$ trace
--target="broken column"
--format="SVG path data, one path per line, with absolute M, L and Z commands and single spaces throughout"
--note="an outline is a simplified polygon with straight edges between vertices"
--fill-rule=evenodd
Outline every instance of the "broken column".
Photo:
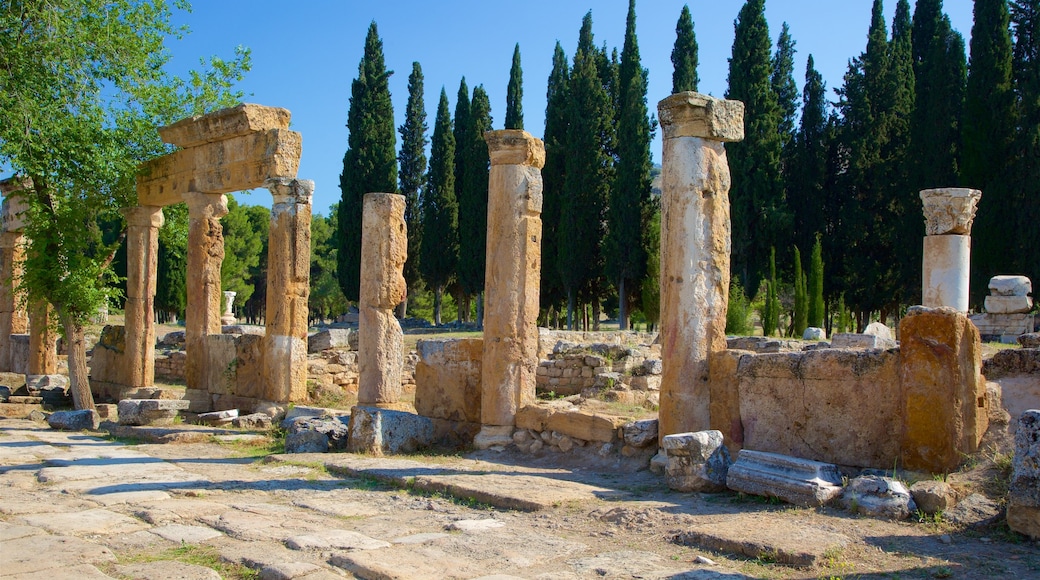
M 265 378 L 265 398 L 278 403 L 306 401 L 308 304 L 310 279 L 310 228 L 312 212 L 311 203 L 314 187 L 314 181 L 287 178 L 267 179 L 264 185 L 272 194 L 273 200 L 270 222 L 266 306 L 266 332 L 263 343 Z
M 185 379 L 189 389 L 208 390 L 208 385 L 204 384 L 204 370 L 207 364 L 206 336 L 221 333 L 221 266 L 224 256 L 223 234 L 220 218 L 228 213 L 226 195 L 193 192 L 185 196 L 189 211 L 189 233 L 187 263 L 187 304 L 185 326 L 185 348 L 186 352 Z
M 660 314 L 663 370 L 660 397 L 660 433 L 662 437 L 669 434 L 710 430 L 710 405 L 709 360 L 710 354 L 726 350 L 725 326 L 730 276 L 730 176 L 724 143 L 743 140 L 743 103 L 736 101 L 721 100 L 693 92 L 673 94 L 658 104 L 663 136 Z
M 395 405 L 400 400 L 403 359 L 403 333 L 393 311 L 406 297 L 406 283 L 402 273 L 407 256 L 407 231 L 404 217 L 405 199 L 402 195 L 383 193 L 367 193 L 364 197 L 362 229 L 361 278 L 359 309 L 358 363 L 359 369 L 358 405 L 383 407 Z
M 236 320 L 233 309 L 234 302 L 237 292 L 233 291 L 223 291 L 224 303 L 224 312 L 220 322 L 224 325 L 231 325 L 235 324 Z
M 543 142 L 522 130 L 501 130 L 485 133 L 491 164 L 489 178 L 482 378 L 481 421 L 483 426 L 474 443 L 479 447 L 510 443 L 517 409 L 535 400 L 535 379 L 538 360 L 538 335 L 536 321 L 538 317 L 541 245 L 542 178 L 540 171 L 544 165 L 545 153 Z
M 11 359 L 11 334 L 27 334 L 29 321 L 22 300 L 17 290 L 24 253 L 23 245 L 24 241 L 22 230 L 24 225 L 21 213 L 24 209 L 24 201 L 18 196 L 12 194 L 26 187 L 21 183 L 10 179 L 0 182 L 0 193 L 5 196 L 2 202 L 2 227 L 0 227 L 0 372 L 11 372 L 15 368 Z
M 926 223 L 926 235 L 924 239 L 922 305 L 929 307 L 951 307 L 966 313 L 969 305 L 969 295 L 971 227 L 982 191 L 966 188 L 941 188 L 920 191 Z
M 154 383 L 155 322 L 154 303 L 156 284 L 158 249 L 158 233 L 164 222 L 163 208 L 154 206 L 140 206 L 121 210 L 127 222 L 127 288 L 125 306 L 125 347 L 123 385 L 130 387 L 148 387 Z

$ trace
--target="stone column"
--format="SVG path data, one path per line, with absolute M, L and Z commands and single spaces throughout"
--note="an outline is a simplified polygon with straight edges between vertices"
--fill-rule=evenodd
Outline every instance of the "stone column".
M 404 300 L 407 292 L 403 269 L 407 256 L 407 231 L 404 217 L 405 199 L 402 195 L 383 193 L 366 193 L 363 204 L 358 351 L 359 377 L 358 406 L 392 407 L 400 400 L 403 359 L 403 333 L 394 313 L 395 307 Z
M 265 396 L 267 400 L 283 403 L 306 401 L 308 305 L 310 277 L 310 228 L 312 212 L 311 203 L 314 187 L 314 181 L 279 178 L 267 180 L 264 185 L 272 194 L 273 200 L 269 233 L 269 245 L 266 302 L 266 332 L 263 342 L 263 367 L 265 371 Z
M 966 314 L 969 304 L 970 253 L 971 242 L 970 233 L 981 191 L 963 188 L 926 189 L 920 192 L 926 223 L 926 235 L 924 239 L 922 304 L 927 307 L 952 307 Z
M 207 390 L 209 385 L 204 384 L 204 369 L 207 362 L 206 335 L 221 334 L 221 286 L 220 273 L 224 252 L 221 218 L 228 213 L 226 195 L 191 192 L 185 196 L 189 211 L 189 232 L 187 266 L 187 294 L 185 340 L 186 355 L 185 368 L 185 377 L 188 388 Z
M 0 372 L 10 372 L 13 368 L 11 358 L 11 334 L 26 334 L 28 330 L 28 318 L 17 287 L 21 273 L 21 264 L 24 258 L 22 245 L 24 238 L 20 231 L 1 231 L 0 236 Z
M 125 305 L 125 317 L 124 386 L 137 388 L 153 386 L 154 380 L 155 323 L 154 300 L 156 285 L 159 228 L 165 223 L 161 206 L 140 206 L 121 210 L 127 222 L 127 289 Z
M 721 100 L 693 92 L 675 94 L 661 101 L 658 106 L 663 135 L 662 208 L 660 272 L 660 310 L 663 371 L 660 396 L 660 436 L 711 429 L 709 363 L 712 354 L 726 350 L 725 328 L 730 276 L 731 231 L 729 198 L 730 176 L 724 143 L 743 140 L 743 103 Z
M 510 443 L 517 410 L 535 399 L 535 373 L 538 362 L 538 335 L 536 322 L 538 313 L 541 254 L 542 167 L 546 158 L 542 141 L 521 130 L 501 130 L 486 133 L 491 165 L 489 178 L 482 374 L 481 419 L 483 427 L 474 443 L 479 447 Z
M 57 333 L 51 322 L 51 316 L 54 310 L 49 303 L 43 300 L 33 302 L 30 306 L 29 329 L 29 347 L 28 376 L 57 375 L 57 351 L 56 347 Z
M 233 325 L 236 321 L 233 310 L 233 306 L 236 295 L 237 297 L 237 292 L 233 291 L 223 291 L 224 303 L 224 313 L 221 319 L 222 325 Z

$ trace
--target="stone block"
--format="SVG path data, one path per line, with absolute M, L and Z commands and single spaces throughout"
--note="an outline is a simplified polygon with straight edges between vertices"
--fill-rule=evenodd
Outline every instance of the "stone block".
M 729 452 L 723 444 L 723 436 L 721 432 L 712 430 L 699 432 L 668 435 L 662 439 L 662 447 L 667 455 L 668 461 L 665 471 L 667 485 L 674 490 L 684 492 L 718 492 L 726 489 L 727 474 L 732 462 Z
M 324 453 L 329 451 L 330 447 L 329 437 L 325 434 L 317 431 L 306 430 L 295 433 L 288 433 L 285 438 L 285 453 Z
M 1015 437 L 1015 450 L 1007 506 L 1007 522 L 1010 529 L 1034 539 L 1040 539 L 1040 409 L 1031 409 L 1022 414 L 1018 421 Z
M 890 342 L 894 344 L 895 342 L 895 335 L 891 328 L 880 322 L 870 322 L 864 330 L 863 334 L 877 337 L 886 343 Z
M 881 468 L 890 467 L 899 456 L 899 443 L 902 430 L 902 398 L 899 386 L 900 356 L 897 351 L 824 349 L 800 352 L 740 356 L 736 371 L 738 403 L 734 406 L 715 408 L 713 395 L 713 424 L 741 438 L 743 447 L 844 465 Z M 716 367 L 721 373 L 722 365 L 720 361 Z
M 235 347 L 234 370 L 234 383 L 229 386 L 229 394 L 246 398 L 264 398 L 266 380 L 264 363 L 262 351 L 264 336 L 255 334 L 243 334 L 236 337 L 234 343 Z
M 58 411 L 51 414 L 47 420 L 48 424 L 52 429 L 69 431 L 92 430 L 97 430 L 100 423 L 100 418 L 97 412 L 91 409 L 82 409 L 84 410 L 66 411 Z
M 191 401 L 175 399 L 125 399 L 118 402 L 118 413 L 120 425 L 167 425 L 172 424 L 174 419 L 180 411 L 188 410 Z
M 265 413 L 259 412 L 246 415 L 234 417 L 231 421 L 232 426 L 245 429 L 262 430 L 269 429 L 272 425 L 272 417 Z
M 647 375 L 661 375 L 663 371 L 663 362 L 659 359 L 646 359 L 643 363 L 643 367 Z
M 357 329 L 344 328 L 328 328 L 320 331 L 308 337 L 308 353 L 316 353 L 332 349 L 347 349 L 356 351 L 358 347 L 358 333 Z
M 930 308 L 914 306 L 910 308 L 900 323 L 901 343 L 899 381 L 903 390 L 903 437 L 900 464 L 908 469 L 925 470 L 935 473 L 952 471 L 959 465 L 963 457 L 974 453 L 988 425 L 985 382 L 981 374 L 982 363 L 981 344 L 978 331 L 966 316 L 951 308 Z
M 853 479 L 843 491 L 841 497 L 840 502 L 843 507 L 851 512 L 872 517 L 897 520 L 905 519 L 918 508 L 910 493 L 902 482 L 886 477 L 870 475 L 864 475 Z
M 363 307 L 360 312 L 358 363 L 359 382 L 358 393 L 358 403 L 363 404 L 391 404 L 399 401 L 401 392 L 403 363 L 403 331 L 392 311 L 367 307 Z
M 539 168 L 544 167 L 545 157 L 544 143 L 522 130 L 489 131 L 484 137 L 488 145 L 491 165 L 518 165 Z
M 216 411 L 199 414 L 196 418 L 199 423 L 209 425 L 223 425 L 230 424 L 233 419 L 237 418 L 239 414 L 237 409 L 230 409 L 226 410 Z
M 483 425 L 480 430 L 473 438 L 473 444 L 476 449 L 504 448 L 514 442 L 513 435 L 515 430 L 513 426 L 505 426 Z M 544 436 L 548 432 L 543 432 Z
M 207 143 L 274 129 L 288 129 L 292 116 L 288 109 L 244 103 L 239 105 L 210 113 L 205 115 L 187 118 L 158 129 L 161 139 L 165 142 L 184 148 L 191 147 Z
M 1002 295 L 992 296 L 985 297 L 984 309 L 987 313 L 994 314 L 1020 314 L 1030 312 L 1033 306 L 1033 301 L 1031 297 L 1027 296 L 1004 296 Z
M 235 335 L 214 334 L 203 337 L 206 343 L 204 352 L 206 358 L 201 367 L 202 373 L 202 387 L 211 394 L 229 394 L 232 390 L 237 381 L 237 348 Z
M 27 375 L 25 386 L 30 392 L 39 391 L 50 388 L 58 388 L 64 390 L 68 388 L 69 384 L 69 379 L 67 376 L 58 374 L 50 374 L 48 375 Z
M 1029 333 L 1018 336 L 1017 341 L 1023 348 L 1034 349 L 1040 349 L 1040 333 Z
M 398 411 L 368 407 L 357 406 L 352 409 L 349 426 L 348 451 L 368 453 L 377 455 L 407 453 L 431 446 L 434 433 L 433 425 L 430 419 L 414 414 Z
M 359 309 L 374 308 L 384 310 L 394 309 L 405 297 L 407 292 L 403 269 L 407 256 L 407 231 L 404 217 L 405 209 L 405 198 L 401 195 L 389 193 L 366 193 L 364 197 L 362 222 L 361 279 Z
M 327 447 L 336 450 L 345 450 L 348 444 L 349 436 L 348 424 L 350 420 L 350 416 L 341 416 L 339 417 L 297 417 L 282 423 L 286 426 L 287 434 L 298 434 L 310 431 L 323 434 L 326 438 Z
M 909 490 L 918 510 L 930 515 L 945 511 L 955 506 L 957 497 L 954 488 L 944 481 L 925 480 L 914 483 Z
M 832 336 L 831 343 L 832 348 L 853 349 L 889 349 L 897 347 L 895 341 L 880 336 L 868 334 L 846 333 L 838 333 Z
M 661 124 L 665 129 L 665 139 L 680 137 L 695 137 L 726 142 L 738 142 L 744 139 L 744 105 L 741 101 L 717 99 L 707 95 L 693 92 L 684 92 L 671 95 L 658 103 L 658 110 Z
M 527 405 L 522 407 L 517 411 L 516 418 L 516 428 L 540 432 L 547 429 L 550 416 L 556 411 L 552 408 L 538 405 Z
M 629 378 L 629 385 L 631 389 L 643 391 L 659 391 L 661 387 L 661 375 L 644 375 L 642 376 L 633 376 Z
M 420 415 L 438 419 L 479 423 L 481 418 L 481 382 L 483 339 L 455 339 L 451 340 L 419 340 L 416 348 L 419 358 L 415 371 L 415 410 Z
M 642 448 L 651 446 L 657 444 L 659 431 L 658 421 L 655 419 L 647 419 L 649 420 L 635 421 L 623 425 L 622 430 L 625 444 L 637 448 Z
M 735 491 L 751 494 L 777 498 L 783 501 L 797 505 L 814 506 L 824 505 L 842 493 L 842 476 L 835 465 L 771 453 L 743 449 L 739 453 L 737 459 L 730 468 L 727 475 L 727 487 Z
M 803 333 L 802 339 L 815 341 L 826 340 L 826 332 L 824 329 L 816 327 L 808 327 Z
M 619 417 L 607 416 L 575 410 L 562 410 L 551 414 L 548 418 L 546 429 L 587 441 L 611 442 L 617 439 L 618 427 L 624 424 L 625 420 Z
M 118 421 L 118 404 L 96 404 L 95 407 L 100 419 L 103 420 Z
M 1003 275 L 991 278 L 988 285 L 991 296 L 1001 296 L 1005 297 L 1016 296 L 1027 296 L 1032 293 L 1032 288 L 1030 279 L 1025 276 Z

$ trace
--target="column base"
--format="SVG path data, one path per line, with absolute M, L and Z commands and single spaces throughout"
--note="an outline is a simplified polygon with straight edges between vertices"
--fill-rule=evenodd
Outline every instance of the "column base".
M 515 429 L 515 426 L 505 426 L 483 425 L 479 433 L 474 437 L 473 444 L 475 448 L 483 450 L 491 448 L 496 448 L 500 450 L 513 443 L 512 435 Z

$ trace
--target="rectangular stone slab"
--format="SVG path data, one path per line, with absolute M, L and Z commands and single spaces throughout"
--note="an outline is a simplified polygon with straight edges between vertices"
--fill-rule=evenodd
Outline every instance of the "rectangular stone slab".
M 735 491 L 756 495 L 774 497 L 793 504 L 810 506 L 823 505 L 841 493 L 842 483 L 841 475 L 836 466 L 829 464 L 772 453 L 753 451 L 745 449 L 740 451 L 737 461 L 730 467 L 727 477 L 727 487 Z
M 296 177 L 302 146 L 302 135 L 285 129 L 272 129 L 261 133 L 253 133 L 178 151 L 142 164 L 137 180 L 138 205 L 164 206 L 182 202 L 188 192 L 221 194 L 262 187 L 269 177 Z
M 755 558 L 765 556 L 774 557 L 779 563 L 800 567 L 809 567 L 826 558 L 827 553 L 832 553 L 846 546 L 850 540 L 847 536 L 806 526 L 793 526 L 789 523 L 779 524 L 770 521 L 773 516 L 765 514 L 742 514 L 728 517 L 723 521 L 699 524 L 696 529 L 679 533 L 674 539 L 677 543 Z
M 288 129 L 291 115 L 287 109 L 253 104 L 242 104 L 235 107 L 225 109 L 197 117 L 188 118 L 158 129 L 162 141 L 184 148 L 192 147 L 206 143 L 274 129 Z

